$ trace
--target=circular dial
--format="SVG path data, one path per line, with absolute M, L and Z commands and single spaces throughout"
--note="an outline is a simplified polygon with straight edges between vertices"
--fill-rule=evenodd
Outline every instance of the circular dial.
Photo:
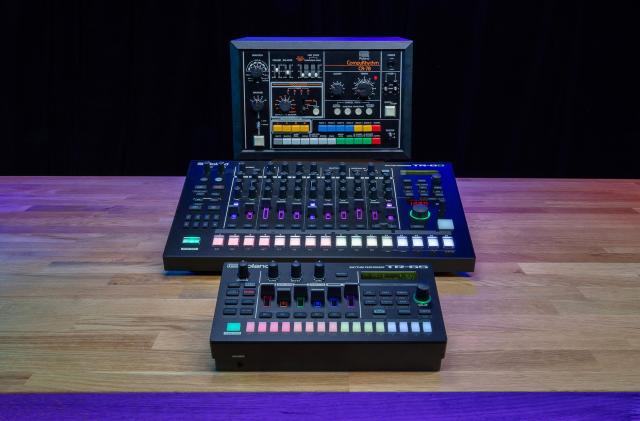
M 375 88 L 373 82 L 365 76 L 360 78 L 354 83 L 354 87 L 353 89 L 355 94 L 362 99 L 366 99 L 370 97 L 374 92 Z
M 431 298 L 428 284 L 425 282 L 418 282 L 414 296 L 414 300 L 420 305 L 424 305 L 428 304 Z
M 285 95 L 286 96 L 283 96 L 278 100 L 277 105 L 282 112 L 286 114 L 287 113 L 291 110 L 292 105 L 292 101 L 290 97 Z
M 252 60 L 247 66 L 247 71 L 254 80 L 256 82 L 260 81 L 260 79 L 264 74 L 268 72 L 266 63 L 261 60 Z
M 342 82 L 336 81 L 338 82 L 333 82 L 330 87 L 330 92 L 333 97 L 339 97 L 343 95 L 345 90 L 344 86 Z
M 258 112 L 263 110 L 265 101 L 262 95 L 255 95 L 250 101 L 251 106 L 254 111 Z
M 412 208 L 410 211 L 410 216 L 414 219 L 419 221 L 423 221 L 427 220 L 430 216 L 429 209 L 427 205 L 422 203 L 417 203 L 412 206 Z

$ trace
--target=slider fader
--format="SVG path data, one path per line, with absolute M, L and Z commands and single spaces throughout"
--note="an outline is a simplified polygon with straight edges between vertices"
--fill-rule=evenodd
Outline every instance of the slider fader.
M 307 262 L 224 263 L 210 339 L 211 350 L 217 370 L 439 370 L 444 357 L 447 339 L 434 277 L 430 266 L 423 264 L 370 264 Z

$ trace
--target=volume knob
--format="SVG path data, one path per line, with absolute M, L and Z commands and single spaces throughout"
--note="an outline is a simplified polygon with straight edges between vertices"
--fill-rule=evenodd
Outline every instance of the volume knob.
M 430 292 L 428 284 L 425 282 L 419 282 L 417 285 L 416 290 L 414 295 L 414 299 L 417 303 L 422 304 L 427 304 L 430 300 Z
M 319 261 L 317 261 L 314 266 L 314 278 L 319 279 L 323 279 L 325 275 L 325 266 L 323 262 Z
M 249 269 L 248 264 L 247 262 L 243 260 L 238 264 L 238 268 L 237 275 L 238 279 L 248 279 L 249 277 Z
M 269 264 L 268 267 L 268 278 L 271 279 L 277 279 L 279 274 L 279 268 L 277 262 L 276 262 L 272 260 Z
M 301 278 L 301 264 L 296 260 L 291 263 L 291 270 L 290 275 L 292 279 L 297 279 Z

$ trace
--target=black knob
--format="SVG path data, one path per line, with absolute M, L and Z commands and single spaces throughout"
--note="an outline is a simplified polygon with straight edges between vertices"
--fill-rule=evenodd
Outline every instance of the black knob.
M 285 161 L 286 162 L 282 162 L 280 166 L 281 171 L 288 172 L 289 170 L 289 163 Z
M 244 172 L 246 168 L 246 166 L 245 162 L 239 162 L 238 165 L 238 171 Z
M 296 260 L 291 263 L 291 270 L 290 274 L 292 279 L 297 279 L 301 278 L 301 264 Z
M 242 190 L 241 186 L 237 184 L 238 185 L 235 185 L 233 190 L 234 194 L 234 198 L 238 199 L 241 198 L 242 194 Z
M 347 189 L 344 187 L 340 187 L 339 194 L 340 199 L 342 200 L 346 200 L 347 198 Z
M 333 194 L 332 189 L 331 187 L 326 187 L 325 190 L 325 199 L 331 199 Z
M 294 198 L 296 199 L 300 199 L 302 194 L 302 189 L 299 187 L 295 187 L 294 190 Z
M 316 199 L 317 197 L 317 188 L 314 186 L 312 186 L 309 191 L 309 198 L 312 199 Z
M 332 177 L 332 175 L 330 171 L 326 171 L 324 176 L 326 181 L 331 181 Z
M 277 262 L 276 262 L 272 260 L 269 264 L 268 267 L 268 278 L 270 279 L 274 279 L 278 278 L 279 272 L 278 274 L 279 268 Z
M 355 198 L 360 199 L 362 199 L 363 195 L 362 188 L 360 187 L 356 187 L 354 190 L 354 194 Z
M 418 282 L 414 296 L 414 300 L 419 303 L 422 304 L 426 304 L 430 299 L 430 292 L 428 284 L 425 282 Z
M 270 198 L 272 195 L 272 189 L 271 185 L 265 185 L 263 189 L 263 194 L 261 195 L 265 198 Z
M 249 198 L 253 199 L 256 198 L 257 194 L 257 190 L 255 186 L 253 185 L 252 184 L 249 188 L 249 193 L 248 191 Z
M 249 277 L 249 269 L 248 264 L 247 262 L 243 260 L 243 261 L 239 262 L 238 266 L 237 277 L 240 279 L 248 279 Z
M 354 171 L 354 179 L 357 181 L 361 180 L 361 175 L 360 171 Z
M 355 90 L 357 95 L 361 98 L 367 98 L 372 94 L 373 88 L 372 84 L 368 82 L 363 81 L 363 82 L 358 83 Z
M 370 176 L 373 172 L 375 175 L 375 167 L 374 163 L 369 162 L 367 165 L 367 171 L 369 174 Z
M 418 203 L 413 205 L 411 210 L 410 215 L 413 219 L 421 220 L 425 220 L 427 219 L 429 214 L 429 210 L 427 205 L 420 203 Z
M 317 173 L 318 171 L 318 166 L 317 162 L 312 162 L 310 165 L 310 172 L 313 173 Z
M 344 85 L 339 82 L 335 82 L 331 84 L 330 89 L 331 96 L 338 97 L 344 94 Z
M 346 173 L 346 163 L 342 162 L 340 163 L 339 164 L 339 172 L 342 173 Z
M 296 165 L 295 169 L 296 173 L 301 172 L 303 172 L 303 163 L 301 162 L 297 162 Z
M 378 198 L 378 192 L 376 186 L 370 188 L 369 198 L 374 200 Z
M 256 79 L 260 78 L 263 74 L 263 70 L 260 66 L 254 65 L 250 67 L 250 75 L 255 79 Z
M 292 104 L 290 100 L 286 99 L 281 99 L 278 103 L 278 105 L 280 109 L 283 113 L 287 113 L 290 111 L 291 107 Z
M 285 199 L 287 196 L 287 190 L 286 186 L 282 185 L 284 186 L 280 186 L 279 191 L 279 198 L 281 199 Z
M 393 189 L 390 187 L 386 187 L 384 190 L 384 198 L 387 200 L 392 200 L 393 196 Z
M 256 97 L 250 100 L 250 102 L 251 108 L 256 112 L 262 111 L 263 110 L 265 101 L 262 98 Z
M 323 262 L 319 261 L 317 261 L 314 266 L 314 278 L 319 279 L 323 279 L 325 275 L 325 266 Z

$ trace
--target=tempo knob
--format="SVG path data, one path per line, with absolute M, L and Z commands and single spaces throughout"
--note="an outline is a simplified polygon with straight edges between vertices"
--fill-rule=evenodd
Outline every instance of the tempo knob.
M 330 92 L 333 97 L 339 97 L 343 95 L 344 93 L 344 85 L 340 82 L 333 82 L 330 87 Z
M 417 285 L 416 290 L 414 295 L 414 299 L 417 303 L 422 304 L 427 304 L 430 300 L 430 292 L 428 284 L 425 282 L 419 282 Z
M 290 275 L 292 279 L 297 279 L 301 278 L 301 264 L 296 260 L 294 260 L 291 264 L 291 268 Z
M 427 205 L 420 203 L 418 203 L 413 205 L 411 210 L 410 212 L 410 216 L 414 219 L 420 220 L 424 220 L 428 219 L 429 215 L 429 210 Z
M 317 261 L 314 266 L 314 278 L 319 279 L 323 279 L 325 275 L 325 266 L 323 262 L 319 261 Z
M 268 267 L 268 278 L 271 279 L 277 279 L 279 274 L 279 268 L 277 262 L 276 262 L 272 260 L 269 264 Z
M 356 81 L 354 89 L 355 94 L 360 98 L 365 99 L 372 95 L 374 87 L 371 81 L 365 77 Z
M 248 264 L 246 261 L 242 260 L 238 265 L 238 269 L 237 274 L 238 279 L 248 279 L 249 277 L 249 269 Z
M 283 98 L 278 102 L 278 106 L 283 113 L 287 113 L 291 110 L 292 104 L 291 100 L 287 98 Z

